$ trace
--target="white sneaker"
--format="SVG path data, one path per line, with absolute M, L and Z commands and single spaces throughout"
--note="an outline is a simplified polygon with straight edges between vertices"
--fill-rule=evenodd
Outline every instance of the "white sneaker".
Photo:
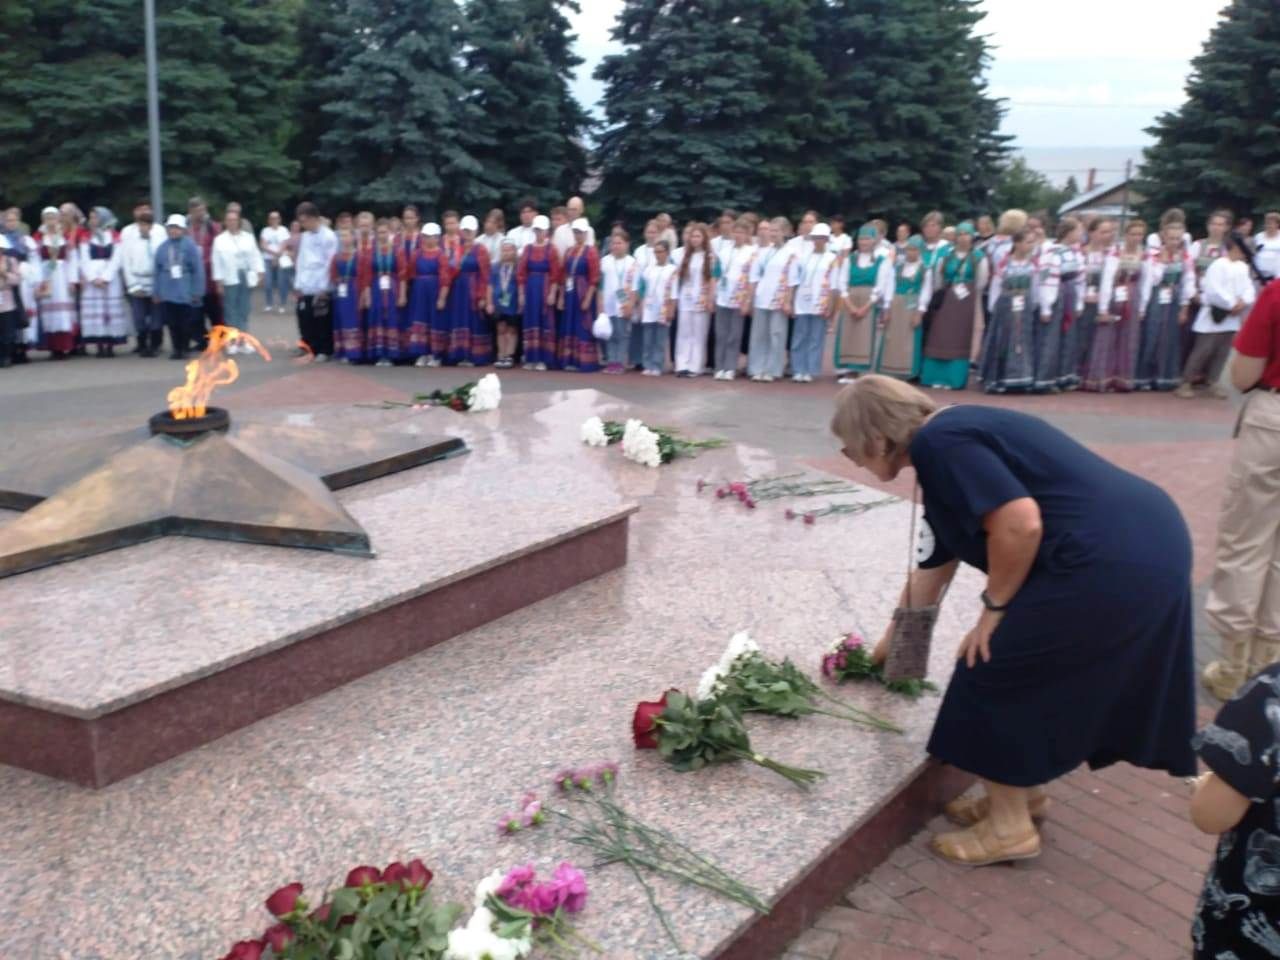
M 380 358 L 380 359 L 376 361 L 375 366 L 380 367 L 390 367 L 394 364 L 388 359 L 384 358 Z
M 857 378 L 851 375 L 842 375 L 837 380 L 837 384 L 846 385 L 854 383 Z
M 546 363 L 538 362 L 535 369 L 539 372 L 546 372 L 548 368 Z
M 328 354 L 317 353 L 314 357 L 314 361 L 317 363 L 323 363 L 328 362 L 330 358 Z
M 724 372 L 723 380 L 728 381 L 734 381 L 736 378 L 736 371 L 732 370 L 728 370 Z
M 427 366 L 431 368 L 436 368 L 441 366 L 441 362 L 439 358 L 434 356 L 428 358 Z
M 805 378 L 803 374 L 793 374 L 791 378 L 794 383 L 805 383 Z
M 714 374 L 714 380 L 720 381 L 724 379 L 724 371 L 718 370 Z
M 750 377 L 751 381 L 756 383 L 763 382 L 763 375 L 759 374 L 755 374 Z
M 430 365 L 429 360 L 431 359 L 426 356 L 420 356 L 415 361 L 414 366 L 417 368 L 425 368 Z
M 771 383 L 775 381 L 775 377 L 769 374 L 765 374 L 761 376 L 762 382 Z

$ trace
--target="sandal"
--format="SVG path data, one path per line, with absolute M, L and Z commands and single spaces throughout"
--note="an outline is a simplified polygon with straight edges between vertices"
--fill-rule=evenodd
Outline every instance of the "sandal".
M 945 805 L 943 812 L 947 819 L 957 825 L 964 827 L 972 826 L 987 817 L 989 810 L 989 799 L 984 795 L 965 795 Z M 1048 796 L 1042 793 L 1028 799 L 1028 811 L 1033 821 L 1043 821 L 1047 816 L 1051 802 Z
M 983 820 L 969 829 L 936 835 L 930 843 L 933 851 L 946 860 L 964 866 L 976 867 L 1036 858 L 1041 854 L 1040 834 L 1033 828 L 1029 836 L 1007 840 L 1000 838 L 990 820 Z

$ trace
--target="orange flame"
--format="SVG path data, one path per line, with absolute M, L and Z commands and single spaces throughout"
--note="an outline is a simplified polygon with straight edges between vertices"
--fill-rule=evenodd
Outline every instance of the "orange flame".
M 242 330 L 218 324 L 209 330 L 208 345 L 200 357 L 186 365 L 186 382 L 170 391 L 167 398 L 171 416 L 178 420 L 202 417 L 206 414 L 209 398 L 215 388 L 233 383 L 238 379 L 239 369 L 236 361 L 225 356 L 226 347 L 238 343 L 243 344 L 259 354 L 267 361 L 271 360 L 270 354 L 258 340 Z

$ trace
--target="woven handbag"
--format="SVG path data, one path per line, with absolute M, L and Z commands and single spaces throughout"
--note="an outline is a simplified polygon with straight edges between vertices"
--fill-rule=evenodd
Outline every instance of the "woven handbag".
M 906 606 L 897 607 L 893 615 L 893 631 L 884 670 L 885 680 L 924 679 L 927 675 L 932 636 L 946 588 L 935 604 L 917 607 L 913 603 L 912 586 L 916 564 L 916 518 L 918 495 L 918 486 L 913 496 L 908 559 L 908 578 L 906 592 Z

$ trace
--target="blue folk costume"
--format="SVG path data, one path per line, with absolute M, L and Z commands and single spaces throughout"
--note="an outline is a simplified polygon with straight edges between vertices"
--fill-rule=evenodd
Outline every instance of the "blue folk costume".
M 489 262 L 488 253 L 484 246 L 473 241 L 464 243 L 458 252 L 458 269 L 450 288 L 448 305 L 450 336 L 445 362 L 450 364 L 487 365 L 493 361 L 493 339 L 491 331 L 491 321 L 484 311 L 489 283 Z
M 422 357 L 441 358 L 447 348 L 447 325 L 446 310 L 437 307 L 442 289 L 447 294 L 451 280 L 451 273 L 447 256 L 439 246 L 429 249 L 424 245 L 419 244 L 409 265 L 408 338 L 408 355 L 417 360 Z
M 549 242 L 527 244 L 521 252 L 517 274 L 517 282 L 523 294 L 522 328 L 524 365 L 553 367 L 557 363 L 555 309 L 547 302 L 550 290 L 561 281 L 559 255 Z
M 371 258 L 362 257 L 354 248 L 349 254 L 338 253 L 331 263 L 331 281 L 334 290 L 333 305 L 333 318 L 335 358 L 352 363 L 364 363 L 367 359 L 367 335 L 364 312 L 361 307 L 361 299 L 364 292 L 369 289 L 369 271 L 371 267 Z
M 595 247 L 581 244 L 566 252 L 564 260 L 564 283 L 562 297 L 563 306 L 558 323 L 558 356 L 561 368 L 593 373 L 599 369 L 599 347 L 592 331 L 596 304 L 594 293 L 599 286 L 600 276 L 599 254 Z
M 1019 260 L 1009 257 L 997 269 L 989 290 L 990 326 L 985 339 L 985 349 L 978 375 L 986 393 L 1030 392 L 1034 386 L 1035 340 L 1034 326 L 1039 322 L 1037 309 L 1040 267 L 1034 258 Z
M 1162 250 L 1148 258 L 1143 267 L 1141 295 L 1141 335 L 1135 377 L 1135 388 L 1141 390 L 1172 390 L 1180 384 L 1182 367 L 1181 342 L 1181 319 L 1195 292 L 1196 280 L 1194 263 L 1188 250 L 1182 248 L 1172 255 Z
M 369 254 L 371 283 L 370 294 L 370 305 L 367 316 L 367 351 L 370 360 L 395 362 L 405 357 L 401 316 L 404 312 L 398 303 L 400 285 L 405 276 L 403 256 L 396 245 L 385 248 L 375 245 Z
M 1035 389 L 1040 392 L 1077 388 L 1081 381 L 1077 353 L 1077 341 L 1084 335 L 1078 322 L 1084 307 L 1085 279 L 1084 259 L 1076 247 L 1054 243 L 1042 258 L 1042 274 L 1040 290 L 1040 321 L 1036 327 L 1036 342 Z

